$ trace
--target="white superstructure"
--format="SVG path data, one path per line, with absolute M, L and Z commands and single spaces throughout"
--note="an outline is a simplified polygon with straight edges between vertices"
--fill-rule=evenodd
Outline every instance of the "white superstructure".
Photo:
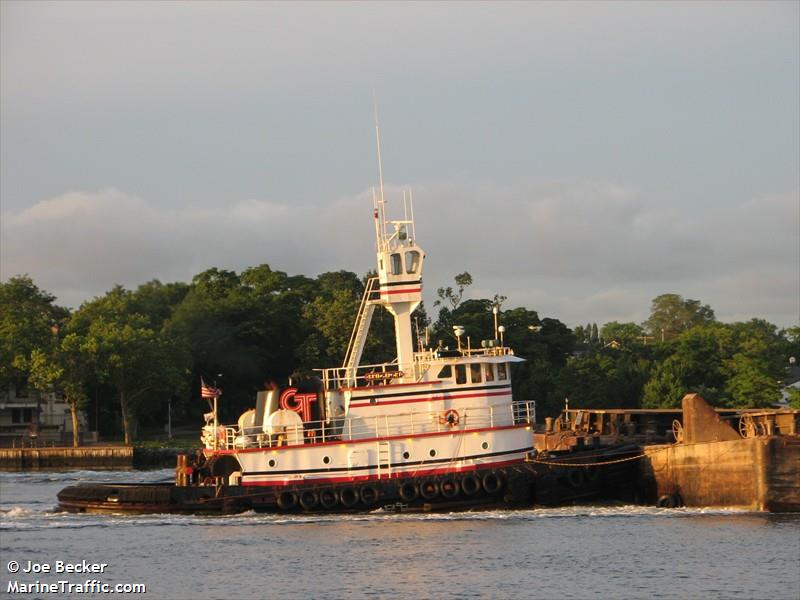
M 242 415 L 235 426 L 218 426 L 210 417 L 203 431 L 204 453 L 208 459 L 228 461 L 229 483 L 250 486 L 282 486 L 304 482 L 333 483 L 392 478 L 415 478 L 506 466 L 523 461 L 532 448 L 531 426 L 535 419 L 533 402 L 513 402 L 510 367 L 521 359 L 497 340 L 488 340 L 478 349 L 460 347 L 456 350 L 426 348 L 420 339 L 415 350 L 411 315 L 421 301 L 424 252 L 416 240 L 411 196 L 403 199 L 403 219 L 388 220 L 382 190 L 374 199 L 378 276 L 368 280 L 342 367 L 319 370 L 319 377 L 289 387 L 260 392 L 256 406 Z M 390 363 L 361 366 L 360 361 L 375 306 L 382 306 L 394 316 L 397 358 Z

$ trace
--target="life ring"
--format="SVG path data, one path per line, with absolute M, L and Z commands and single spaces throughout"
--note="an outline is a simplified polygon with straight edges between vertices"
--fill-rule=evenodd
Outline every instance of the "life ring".
M 277 501 L 278 506 L 283 510 L 290 510 L 296 507 L 298 502 L 298 497 L 296 492 L 290 491 L 284 491 L 279 494 Z
M 500 475 L 493 472 L 490 472 L 485 474 L 482 478 L 482 484 L 483 488 L 487 493 L 492 494 L 499 492 L 503 485 L 503 481 Z
M 419 490 L 416 484 L 412 481 L 408 481 L 399 486 L 399 494 L 402 500 L 406 502 L 410 502 L 416 500 L 419 495 Z
M 466 474 L 461 480 L 461 488 L 466 496 L 472 496 L 479 492 L 481 488 L 481 481 L 475 476 L 470 474 Z
M 584 484 L 584 475 L 583 471 L 575 468 L 571 469 L 568 469 L 566 475 L 567 481 L 570 486 L 576 489 L 581 488 Z
M 443 413 L 439 420 L 440 424 L 444 425 L 448 425 L 451 427 L 455 427 L 459 424 L 460 416 L 458 412 L 454 409 L 449 409 Z
M 223 426 L 219 426 L 217 429 L 217 437 L 218 445 L 222 445 L 223 447 L 227 445 L 227 439 L 226 428 Z
M 319 497 L 317 493 L 313 490 L 306 490 L 301 492 L 299 498 L 299 502 L 302 508 L 306 510 L 313 510 L 317 506 L 319 501 Z
M 359 500 L 359 496 L 355 489 L 351 487 L 346 487 L 341 490 L 339 494 L 339 499 L 342 505 L 346 508 L 352 508 Z
M 319 492 L 319 501 L 322 507 L 327 510 L 333 509 L 339 501 L 339 496 L 338 492 L 334 489 L 324 489 Z
M 379 490 L 375 486 L 371 485 L 366 485 L 360 488 L 359 493 L 362 503 L 367 506 L 371 506 L 375 504 L 379 497 Z
M 448 499 L 452 499 L 458 495 L 460 491 L 460 487 L 459 482 L 449 476 L 448 478 L 443 479 L 440 485 L 440 492 L 443 497 Z
M 440 490 L 439 485 L 436 481 L 432 480 L 426 480 L 420 484 L 420 494 L 424 499 L 429 500 L 436 498 L 438 495 Z

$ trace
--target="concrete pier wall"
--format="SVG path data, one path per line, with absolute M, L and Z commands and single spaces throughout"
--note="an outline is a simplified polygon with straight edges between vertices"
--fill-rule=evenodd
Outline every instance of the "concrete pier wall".
M 64 468 L 129 468 L 133 466 L 134 451 L 132 446 L 92 446 L 88 447 L 18 448 L 0 448 L 0 470 L 26 470 Z

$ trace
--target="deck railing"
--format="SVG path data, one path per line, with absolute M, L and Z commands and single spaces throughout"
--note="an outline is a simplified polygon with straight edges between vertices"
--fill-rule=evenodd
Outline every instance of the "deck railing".
M 345 418 L 337 420 L 305 422 L 301 425 L 273 428 L 269 432 L 260 427 L 219 426 L 215 433 L 212 424 L 204 428 L 204 440 L 207 448 L 213 448 L 216 439 L 216 449 L 236 449 L 302 445 L 308 443 L 356 441 L 362 439 L 459 431 L 518 425 L 533 425 L 535 421 L 535 401 L 520 401 L 500 406 L 485 406 L 437 411 L 416 411 L 400 414 Z
M 471 348 L 463 347 L 459 350 L 426 350 L 414 353 L 414 373 L 399 373 L 397 359 L 391 362 L 353 367 L 340 367 L 315 370 L 321 374 L 324 389 L 331 390 L 343 387 L 361 387 L 373 385 L 382 381 L 390 382 L 394 373 L 398 376 L 411 377 L 416 381 L 420 380 L 423 375 L 429 368 L 431 363 L 463 358 L 514 356 L 513 350 L 506 346 L 495 346 L 484 348 Z

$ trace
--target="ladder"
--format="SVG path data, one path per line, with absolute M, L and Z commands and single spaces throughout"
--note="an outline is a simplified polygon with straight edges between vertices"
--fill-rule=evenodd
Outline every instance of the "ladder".
M 372 298 L 378 288 L 379 281 L 378 277 L 372 277 L 367 282 L 349 343 L 343 366 L 345 379 L 350 383 L 355 383 L 355 370 L 359 363 L 366 340 L 367 335 L 376 303 Z
M 391 443 L 387 441 L 377 442 L 377 475 L 378 479 L 382 479 L 384 477 L 391 477 Z

